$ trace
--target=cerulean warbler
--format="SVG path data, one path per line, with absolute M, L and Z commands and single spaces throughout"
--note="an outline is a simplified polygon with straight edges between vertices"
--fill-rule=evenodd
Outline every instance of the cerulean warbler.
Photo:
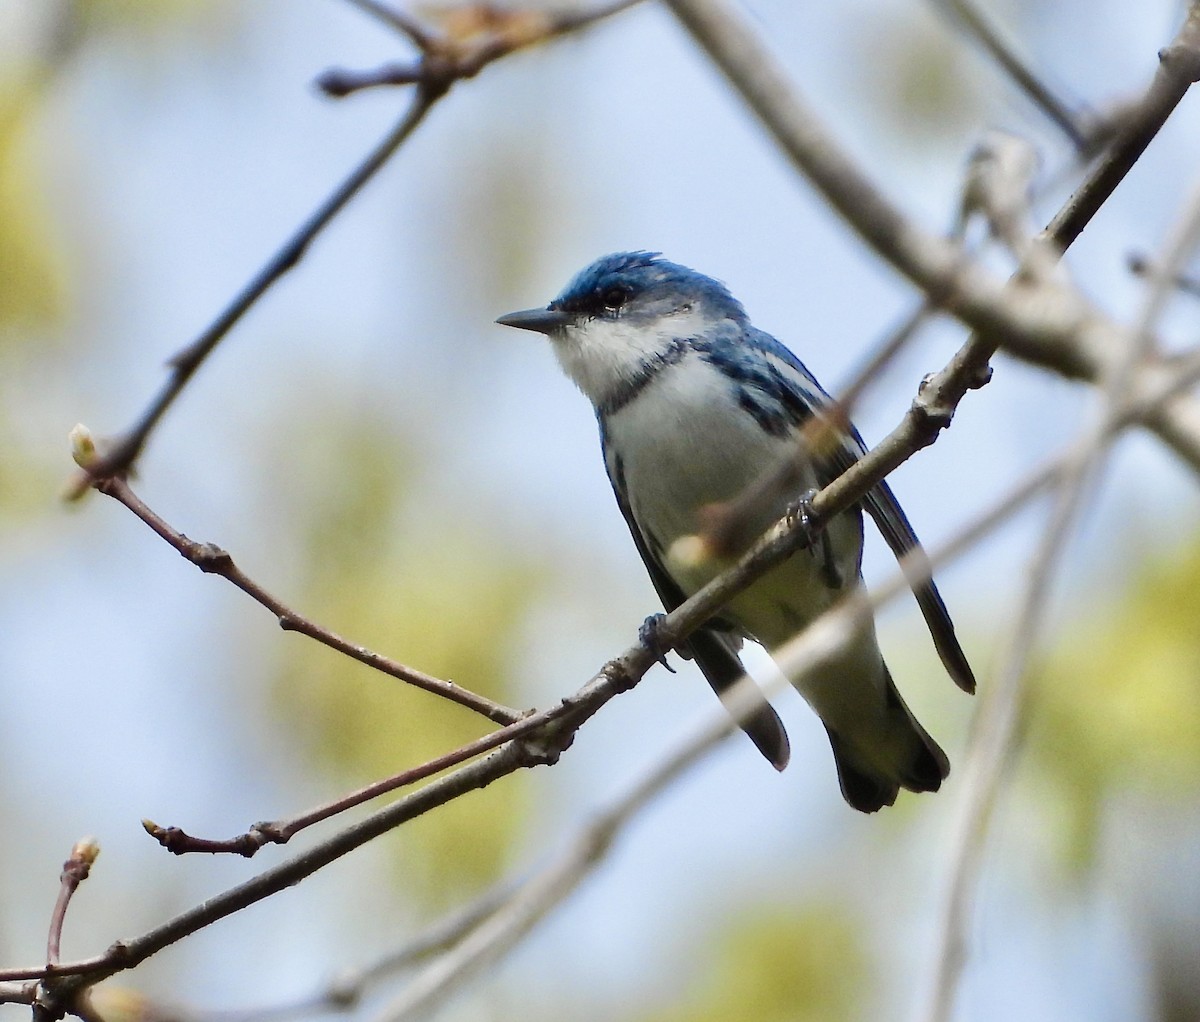
M 721 283 L 647 251 L 607 255 L 580 272 L 546 308 L 511 313 L 497 323 L 547 334 L 562 368 L 592 402 L 598 419 L 605 464 L 618 503 L 661 600 L 670 611 L 719 572 L 720 564 L 671 557 L 673 543 L 701 531 L 703 509 L 741 496 L 805 443 L 801 428 L 832 401 L 792 352 L 750 323 L 744 309 Z M 946 756 L 906 707 L 882 658 L 869 616 L 852 643 L 815 676 L 792 679 L 827 728 L 844 799 L 865 813 L 893 803 L 901 786 L 912 791 L 936 791 L 950 769 Z M 737 651 L 746 636 L 774 652 L 861 581 L 863 518 L 857 507 L 830 520 L 821 542 L 797 553 L 759 579 L 689 639 L 680 652 L 695 660 L 716 692 L 725 692 L 744 675 Z M 973 692 L 974 680 L 945 607 L 931 580 L 913 586 L 946 668 L 961 688 Z M 916 536 L 887 484 L 880 482 L 864 500 L 865 507 L 897 556 L 919 547 Z M 809 452 L 802 491 L 825 485 L 861 456 L 866 447 L 852 426 L 832 445 Z M 764 698 L 751 714 L 742 714 L 742 727 L 771 764 L 782 770 L 789 758 L 789 741 L 779 718 Z M 774 494 L 754 510 L 759 532 L 784 514 L 799 494 Z

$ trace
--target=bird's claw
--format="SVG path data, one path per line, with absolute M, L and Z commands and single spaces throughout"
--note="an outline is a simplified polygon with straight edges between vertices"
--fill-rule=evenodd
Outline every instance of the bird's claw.
M 813 508 L 813 501 L 818 492 L 815 488 L 804 492 L 788 509 L 788 518 L 790 522 L 799 522 L 805 531 L 809 541 L 809 548 L 816 559 L 825 582 L 833 589 L 841 589 L 846 581 L 837 564 L 828 530 L 821 527 L 820 517 Z M 820 528 L 819 533 L 814 537 L 813 532 Z
M 813 501 L 818 492 L 815 488 L 804 491 L 787 509 L 785 514 L 789 524 L 800 523 L 809 534 L 815 527 L 818 520 L 818 516 L 813 507 Z
M 655 613 L 647 617 L 639 628 L 639 640 L 652 654 L 659 663 L 671 673 L 676 673 L 666 659 L 666 652 L 669 647 L 665 647 L 659 637 L 659 628 L 666 615 L 659 613 Z

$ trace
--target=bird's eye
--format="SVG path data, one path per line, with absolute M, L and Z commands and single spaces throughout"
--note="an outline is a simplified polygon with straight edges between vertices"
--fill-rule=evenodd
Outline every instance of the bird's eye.
M 604 307 L 609 310 L 615 311 L 621 308 L 625 303 L 629 296 L 628 289 L 618 286 L 612 286 L 601 292 L 600 297 L 601 302 Z

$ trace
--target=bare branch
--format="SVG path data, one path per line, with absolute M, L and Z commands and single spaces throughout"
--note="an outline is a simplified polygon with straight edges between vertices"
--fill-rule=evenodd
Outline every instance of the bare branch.
M 0 982 L 0 1004 L 8 1003 L 32 1005 L 37 999 L 38 983 L 32 982 Z
M 1151 262 L 1143 253 L 1132 253 L 1128 258 L 1127 262 L 1130 272 L 1136 276 L 1145 278 L 1153 275 L 1156 271 Z M 1174 278 L 1173 286 L 1185 293 L 1195 297 L 1200 297 L 1200 278 L 1181 272 Z
M 1052 515 L 1030 564 L 1029 582 L 999 670 L 980 705 L 966 765 L 961 809 L 953 835 L 949 892 L 939 932 L 931 1001 L 924 1017 L 930 1022 L 949 1022 L 959 981 L 967 956 L 967 928 L 985 852 L 986 840 L 1007 770 L 1015 756 L 1017 727 L 1025 697 L 1026 668 L 1045 622 L 1049 591 L 1089 484 L 1106 454 L 1132 392 L 1137 367 L 1151 352 L 1155 326 L 1173 289 L 1173 281 L 1200 239 L 1200 194 L 1198 190 L 1149 290 L 1136 328 L 1130 332 L 1105 386 L 1098 420 L 1086 430 L 1074 454 L 1068 460 Z
M 501 958 L 521 941 L 550 911 L 567 899 L 606 856 L 621 829 L 685 770 L 733 732 L 739 709 L 751 713 L 757 704 L 760 690 L 744 682 L 730 691 L 730 702 L 718 713 L 709 713 L 702 728 L 685 740 L 605 808 L 593 814 L 592 818 L 574 834 L 567 846 L 530 877 L 519 885 L 492 911 L 478 921 L 447 953 L 430 964 L 391 1002 L 376 1015 L 377 1022 L 405 1022 L 430 1012 L 469 978 Z
M 884 259 L 928 293 L 947 291 L 951 311 L 975 330 L 1006 337 L 1010 332 L 1024 333 L 1034 325 L 1023 318 L 1029 311 L 1005 300 L 1004 288 L 977 267 L 964 261 L 961 252 L 942 239 L 924 232 L 901 212 L 848 156 L 797 92 L 781 66 L 742 16 L 721 0 L 665 0 L 681 22 L 722 71 L 792 161 L 843 218 Z M 1173 42 L 1160 53 L 1160 65 L 1145 96 L 1099 166 L 1046 231 L 1047 237 L 1061 249 L 1068 247 L 1130 169 L 1200 72 L 1200 8 L 1193 2 L 1187 20 Z M 1048 320 L 1038 325 L 1059 335 L 1071 332 L 1063 321 L 1056 326 Z
M 60 877 L 60 891 L 51 918 L 47 943 L 47 964 L 54 967 L 59 961 L 62 928 L 71 899 L 81 883 L 86 880 L 99 853 L 99 846 L 93 838 L 87 838 L 75 843 L 68 859 L 64 864 Z
M 233 327 L 276 281 L 299 262 L 315 238 L 375 174 L 412 133 L 430 109 L 437 98 L 419 90 L 408 111 L 401 120 L 301 226 L 198 338 L 169 359 L 169 376 L 157 395 L 134 425 L 120 437 L 96 464 L 73 480 L 69 492 L 71 496 L 79 496 L 98 478 L 124 474 L 138 457 L 151 433 L 197 370 Z
M 1092 174 L 1076 192 L 1048 227 L 1045 234 L 1061 249 L 1069 247 L 1127 174 L 1190 88 L 1200 77 L 1200 5 L 1193 0 L 1189 4 L 1184 23 L 1172 42 L 1159 53 L 1159 66 L 1144 96 L 1123 118 L 1124 123 Z
M 50 997 L 60 1004 L 68 1004 L 79 990 L 134 966 L 186 936 L 290 886 L 387 831 L 469 791 L 476 790 L 523 766 L 535 765 L 527 747 L 516 742 L 480 761 L 466 766 L 401 799 L 291 859 L 179 915 L 135 939 L 115 944 L 101 956 L 59 966 L 44 983 Z M 3 970 L 0 979 L 35 978 L 45 972 L 37 969 L 33 975 L 14 975 L 14 970 Z
M 405 12 L 376 0 L 347 0 L 353 5 L 409 39 L 415 46 L 424 51 L 428 51 L 434 46 L 433 36 L 414 18 Z
M 436 678 L 352 642 L 291 609 L 243 573 L 226 551 L 210 543 L 196 542 L 172 527 L 144 503 L 122 478 L 110 476 L 98 479 L 94 484 L 99 491 L 123 504 L 179 553 L 205 573 L 219 575 L 247 594 L 276 617 L 281 628 L 305 635 L 361 663 L 422 690 L 456 703 L 504 726 L 524 717 L 522 712 L 504 706 L 451 682 Z
M 359 91 L 384 86 L 401 86 L 427 80 L 434 73 L 450 82 L 473 77 L 490 63 L 511 53 L 587 27 L 633 7 L 642 0 L 617 0 L 589 10 L 546 11 L 530 8 L 505 8 L 488 4 L 467 5 L 437 12 L 446 23 L 448 31 L 439 35 L 426 32 L 419 46 L 423 54 L 419 61 L 411 63 L 389 63 L 373 70 L 329 69 L 318 78 L 317 84 L 329 96 L 340 99 Z M 392 17 L 401 17 L 398 13 L 371 0 L 359 3 L 376 13 L 382 10 Z M 410 30 L 417 27 L 405 14 L 402 18 L 403 31 L 415 40 Z
M 355 1008 L 380 982 L 452 948 L 509 900 L 513 896 L 512 884 L 499 884 L 466 906 L 431 924 L 401 946 L 362 968 L 345 970 L 315 993 L 293 1002 L 250 1009 L 212 1013 L 190 1012 L 188 1016 L 194 1022 L 279 1022 L 330 1012 L 346 1012 Z
M 335 800 L 287 819 L 256 823 L 247 831 L 230 839 L 217 840 L 192 837 L 177 827 L 164 828 L 148 820 L 142 820 L 144 829 L 174 855 L 195 852 L 230 853 L 251 857 L 265 844 L 285 844 L 298 832 L 379 796 L 428 778 L 508 743 L 534 733 L 566 715 L 572 708 L 565 702 L 542 713 L 530 713 L 518 721 L 417 766 L 368 785 Z

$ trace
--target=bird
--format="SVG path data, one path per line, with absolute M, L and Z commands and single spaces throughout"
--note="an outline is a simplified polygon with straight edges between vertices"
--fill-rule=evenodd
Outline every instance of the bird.
M 706 512 L 747 494 L 786 459 L 806 450 L 800 494 L 769 493 L 752 510 L 751 540 L 803 498 L 839 475 L 866 452 L 862 437 L 843 417 L 834 444 L 814 445 L 803 430 L 815 416 L 836 411 L 832 400 L 800 360 L 773 336 L 753 326 L 743 306 L 721 282 L 648 250 L 604 255 L 579 272 L 547 306 L 501 315 L 496 323 L 546 335 L 561 368 L 594 407 L 606 471 L 621 512 L 665 610 L 670 612 L 722 570 L 718 559 L 676 557 L 679 541 L 702 533 Z M 898 557 L 920 548 L 918 539 L 886 481 L 880 481 L 858 505 L 828 520 L 822 538 L 770 570 L 676 648 L 683 657 L 694 660 L 719 697 L 745 676 L 738 651 L 746 638 L 775 653 L 817 616 L 862 585 L 863 507 Z M 841 793 L 850 807 L 869 814 L 895 802 L 900 789 L 935 792 L 949 773 L 949 759 L 904 703 L 880 651 L 870 615 L 844 650 L 812 677 L 789 678 L 824 724 L 832 749 Z M 958 687 L 973 693 L 975 680 L 939 592 L 928 574 L 912 586 L 943 663 Z M 759 689 L 753 709 L 738 713 L 740 725 L 766 759 L 779 771 L 786 767 L 791 749 L 783 723 Z M 652 648 L 657 615 L 649 616 L 640 634 Z

